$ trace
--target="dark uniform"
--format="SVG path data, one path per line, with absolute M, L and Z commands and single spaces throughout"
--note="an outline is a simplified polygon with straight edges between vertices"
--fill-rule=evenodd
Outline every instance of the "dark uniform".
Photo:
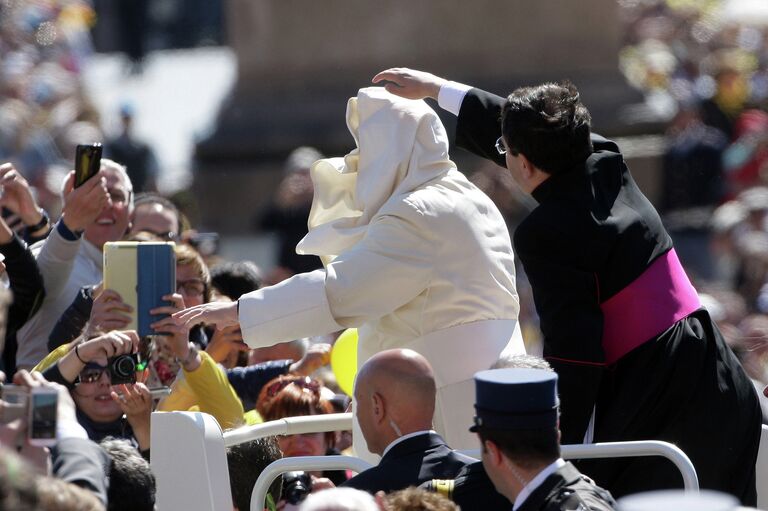
M 594 410 L 594 441 L 664 440 L 676 444 L 692 459 L 702 487 L 736 494 L 746 506 L 756 504 L 755 465 L 760 434 L 761 411 L 753 386 L 705 309 L 701 308 L 697 296 L 674 253 L 671 240 L 655 210 L 633 180 L 615 143 L 593 134 L 594 153 L 567 173 L 552 175 L 531 193 L 540 205 L 515 230 L 514 245 L 531 283 L 544 341 L 544 356 L 560 376 L 562 443 L 582 443 Z M 578 465 L 617 496 L 653 489 L 680 487 L 682 479 L 671 463 L 661 457 L 647 457 L 584 462 Z M 458 116 L 457 145 L 504 165 L 504 159 L 493 147 L 500 133 L 500 115 L 505 99 L 474 88 L 465 96 Z
M 476 391 L 476 411 L 475 424 L 470 431 L 514 431 L 554 430 L 558 423 L 557 374 L 537 369 L 499 369 L 480 372 L 475 375 Z M 612 511 L 616 504 L 609 492 L 595 485 L 593 481 L 579 472 L 572 464 L 557 460 L 562 465 L 555 469 L 537 486 L 529 488 L 530 492 L 515 511 L 559 510 Z M 453 481 L 433 481 L 427 487 L 451 497 L 465 511 L 481 510 L 486 511 L 508 511 L 511 503 L 496 491 L 481 462 L 466 466 Z M 524 462 L 528 459 L 509 459 L 514 463 Z M 498 445 L 503 454 L 505 445 Z M 496 477 L 506 477 L 503 472 Z
M 387 493 L 423 483 L 434 478 L 454 477 L 466 465 L 472 463 L 473 459 L 451 449 L 439 434 L 427 432 L 401 441 L 389 449 L 377 465 L 368 469 L 345 482 L 341 486 L 354 488 L 374 494 L 379 491 Z
M 543 482 L 520 507 L 517 511 L 552 510 L 589 510 L 602 511 L 614 509 L 615 503 L 609 492 L 595 485 L 593 481 L 579 472 L 572 464 L 568 463 Z M 486 473 L 480 461 L 464 467 L 454 480 L 434 480 L 424 484 L 422 488 L 440 493 L 451 499 L 464 511 L 480 510 L 487 511 L 510 511 L 510 501 L 498 493 Z

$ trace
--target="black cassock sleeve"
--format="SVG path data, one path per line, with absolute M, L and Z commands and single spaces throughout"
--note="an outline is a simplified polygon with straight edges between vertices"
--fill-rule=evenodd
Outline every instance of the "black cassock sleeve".
M 473 87 L 465 96 L 460 109 L 456 131 L 456 145 L 465 149 L 479 156 L 493 161 L 502 167 L 506 168 L 506 163 L 504 155 L 500 155 L 494 146 L 501 133 L 501 111 L 506 99 Z
M 540 221 L 535 213 L 517 229 L 515 236 L 515 250 L 523 265 L 530 282 L 544 340 L 544 357 L 558 373 L 558 389 L 561 401 L 560 425 L 563 443 L 579 443 L 583 441 L 594 406 L 604 366 L 604 355 L 602 345 L 603 316 L 599 304 L 597 279 L 595 273 L 577 265 L 575 253 L 583 251 L 578 240 L 573 239 L 576 233 L 554 228 L 547 222 Z

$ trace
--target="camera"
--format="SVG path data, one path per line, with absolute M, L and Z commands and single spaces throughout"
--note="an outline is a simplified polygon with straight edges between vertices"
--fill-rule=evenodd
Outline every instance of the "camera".
M 29 388 L 22 386 L 0 384 L 0 424 L 6 424 L 20 418 L 27 417 L 26 425 L 28 442 L 32 445 L 39 446 L 51 446 L 56 444 L 57 413 L 58 409 L 58 391 L 50 387 L 41 387 Z
M 136 372 L 139 362 L 138 354 L 125 354 L 109 359 L 108 362 L 108 369 L 111 382 L 112 385 L 132 383 L 136 383 Z
M 301 502 L 311 493 L 312 487 L 312 483 L 310 473 L 300 472 L 286 472 L 283 476 L 283 485 L 282 496 L 285 501 L 291 504 L 295 505 Z

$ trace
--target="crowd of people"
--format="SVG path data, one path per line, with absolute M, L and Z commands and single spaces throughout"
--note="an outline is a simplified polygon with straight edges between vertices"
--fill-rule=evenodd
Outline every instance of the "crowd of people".
M 620 57 L 622 69 L 629 82 L 645 94 L 650 104 L 657 105 L 660 117 L 668 120 L 661 169 L 661 191 L 659 210 L 684 265 L 705 298 L 706 305 L 715 318 L 728 343 L 737 354 L 757 387 L 768 385 L 765 354 L 768 347 L 768 332 L 764 327 L 763 318 L 766 311 L 762 290 L 766 285 L 765 253 L 768 152 L 768 44 L 768 29 L 758 12 L 750 18 L 748 1 L 735 10 L 735 2 L 682 2 L 663 0 L 628 0 L 619 2 L 624 30 L 624 45 Z M 768 419 L 768 401 L 762 399 L 764 421 Z
M 343 158 L 326 158 L 313 148 L 299 148 L 289 157 L 274 201 L 256 223 L 280 236 L 279 266 L 265 275 L 254 260 L 226 261 L 200 248 L 194 228 L 173 202 L 153 191 L 157 168 L 149 148 L 131 137 L 132 107 L 122 107 L 123 133 L 107 145 L 98 173 L 77 187 L 70 167 L 76 144 L 103 139 L 101 128 L 78 83 L 81 61 L 90 50 L 86 33 L 93 14 L 85 1 L 3 3 L 0 12 L 0 184 L 0 250 L 6 290 L 0 285 L 3 392 L 0 399 L 0 510 L 154 509 L 157 483 L 150 467 L 152 412 L 199 411 L 212 415 L 224 430 L 289 417 L 354 411 L 355 430 L 262 438 L 226 448 L 233 509 L 250 509 L 251 489 L 264 467 L 280 457 L 354 453 L 375 463 L 361 474 L 338 471 L 287 474 L 271 486 L 264 508 L 286 510 L 615 509 L 614 499 L 641 491 L 680 487 L 680 476 L 669 463 L 654 459 L 566 463 L 559 444 L 661 439 L 678 445 L 692 459 L 702 486 L 734 495 L 742 505 L 756 505 L 755 466 L 761 423 L 768 423 L 768 172 L 768 126 L 764 31 L 712 24 L 712 12 L 691 4 L 625 0 L 621 7 L 633 15 L 622 63 L 631 82 L 673 106 L 663 162 L 663 194 L 656 209 L 636 186 L 615 143 L 591 132 L 589 113 L 572 84 L 546 84 L 516 90 L 506 98 L 420 71 L 395 67 L 373 78 L 385 86 L 363 89 L 349 102 L 347 122 L 358 147 Z M 131 326 L 138 305 L 105 285 L 104 246 L 119 241 L 174 243 L 175 287 L 151 313 L 153 335 L 140 336 Z M 358 328 L 358 366 L 353 395 L 343 393 L 328 365 L 334 340 L 347 328 Z M 454 167 L 443 123 L 423 98 L 458 117 L 456 144 L 491 162 L 469 180 Z M 36 438 L 35 394 L 56 394 L 55 429 Z M 457 451 L 481 447 L 480 462 Z M 524 354 L 538 341 L 542 357 Z

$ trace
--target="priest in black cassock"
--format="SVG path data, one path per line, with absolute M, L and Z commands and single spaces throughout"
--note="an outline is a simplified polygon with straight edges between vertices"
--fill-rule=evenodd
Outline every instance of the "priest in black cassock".
M 518 183 L 540 203 L 517 228 L 513 243 L 531 283 L 544 341 L 544 356 L 560 376 L 562 442 L 569 443 L 645 440 L 662 440 L 676 444 L 692 459 L 702 487 L 733 493 L 746 505 L 756 504 L 755 466 L 760 434 L 760 408 L 754 388 L 699 299 L 676 256 L 671 240 L 654 208 L 635 183 L 615 142 L 591 133 L 591 119 L 573 84 L 550 84 L 516 89 L 507 99 L 420 71 L 398 68 L 378 73 L 373 82 L 387 81 L 386 90 L 413 99 L 433 97 L 442 108 L 458 115 L 456 144 L 508 168 Z M 582 462 L 581 468 L 616 497 L 644 490 L 681 487 L 681 478 L 669 460 L 653 457 Z

